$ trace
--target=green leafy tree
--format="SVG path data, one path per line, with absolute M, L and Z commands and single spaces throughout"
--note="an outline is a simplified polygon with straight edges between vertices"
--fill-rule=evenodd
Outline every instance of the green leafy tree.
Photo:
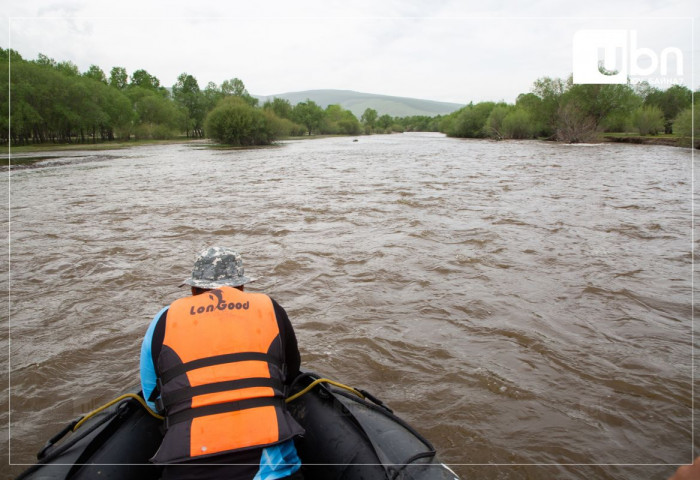
M 549 126 L 545 127 L 548 119 L 547 113 L 545 110 L 543 100 L 535 94 L 531 92 L 529 93 L 521 94 L 517 97 L 515 107 L 528 113 L 532 123 L 531 126 L 533 136 L 538 137 L 548 137 L 552 135 L 552 131 Z
M 155 91 L 159 91 L 160 87 L 160 81 L 154 76 L 150 74 L 145 70 L 140 69 L 133 72 L 131 79 L 130 86 L 142 88 Z
M 389 115 L 388 114 L 384 114 L 380 116 L 379 117 L 376 122 L 377 126 L 386 131 L 386 130 L 390 129 L 391 125 L 395 122 L 393 122 L 393 118 Z
M 157 92 L 149 91 L 149 93 L 139 98 L 134 107 L 138 118 L 138 122 L 134 132 L 136 138 L 147 139 L 163 139 L 170 138 L 176 135 L 183 122 L 183 114 L 172 101 L 159 95 Z
M 56 65 L 56 69 L 60 72 L 68 76 L 72 76 L 76 77 L 80 75 L 79 69 L 73 62 L 69 61 L 60 62 Z
M 339 105 L 334 104 L 326 107 L 323 117 L 320 129 L 321 133 L 328 134 L 333 134 L 356 135 L 360 133 L 361 129 L 359 122 L 352 112 L 344 109 Z
M 532 89 L 532 93 L 540 100 L 535 116 L 536 120 L 540 123 L 542 129 L 541 134 L 546 137 L 553 137 L 557 129 L 558 117 L 561 105 L 561 98 L 571 84 L 559 78 L 542 77 L 534 82 Z
M 54 68 L 58 65 L 54 59 L 47 56 L 41 53 L 39 53 L 35 62 L 36 64 L 53 68 Z
M 191 132 L 192 136 L 203 137 L 203 124 L 206 113 L 205 106 L 205 98 L 199 88 L 197 80 L 193 76 L 186 73 L 182 73 L 178 77 L 176 84 L 172 86 L 173 95 L 175 102 L 182 107 L 186 114 L 184 127 L 188 138 Z
M 274 98 L 271 100 L 267 100 L 264 104 L 262 108 L 272 110 L 278 118 L 292 119 L 293 115 L 293 108 L 289 100 L 280 98 Z
M 222 84 L 221 88 L 221 92 L 226 96 L 236 96 L 241 98 L 247 103 L 252 106 L 257 106 L 258 102 L 258 99 L 251 96 L 248 92 L 244 85 L 243 81 L 237 78 L 234 78 L 229 80 L 225 80 Z
M 213 82 L 208 82 L 205 88 L 202 92 L 203 102 L 203 108 L 205 112 L 210 112 L 223 97 L 223 94 L 220 88 Z
M 124 90 L 128 85 L 128 76 L 125 68 L 121 67 L 113 67 L 110 72 L 109 85 L 120 90 Z
M 89 68 L 83 75 L 84 77 L 89 78 L 107 84 L 107 79 L 105 74 L 103 70 L 98 66 L 93 64 Z
M 673 129 L 673 122 L 680 112 L 691 106 L 693 96 L 691 90 L 682 85 L 674 85 L 663 91 L 657 89 L 651 90 L 645 98 L 644 105 L 653 106 L 657 107 L 663 112 L 664 118 L 664 129 L 666 133 L 672 133 Z
M 366 108 L 362 115 L 360 120 L 364 126 L 368 129 L 368 133 L 371 133 L 374 129 L 377 121 L 378 115 L 377 110 L 370 108 Z
M 610 114 L 620 114 L 629 115 L 640 103 L 639 98 L 634 91 L 629 85 L 624 85 L 608 84 L 604 85 L 590 84 L 577 84 L 571 86 L 562 96 L 563 103 L 567 103 L 573 101 L 585 116 L 591 119 L 595 122 L 596 128 L 603 123 Z
M 325 111 L 313 101 L 307 98 L 307 101 L 298 103 L 293 109 L 293 118 L 295 122 L 305 126 L 309 136 L 310 135 L 318 130 L 321 124 L 323 117 Z

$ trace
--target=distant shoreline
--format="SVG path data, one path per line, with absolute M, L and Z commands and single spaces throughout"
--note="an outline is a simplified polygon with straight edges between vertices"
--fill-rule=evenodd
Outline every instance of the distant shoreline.
M 10 155 L 21 154 L 22 156 L 13 158 L 13 165 L 26 165 L 50 158 L 40 155 L 44 153 L 52 153 L 64 151 L 91 151 L 114 150 L 144 146 L 177 144 L 226 149 L 233 149 L 228 145 L 219 144 L 207 139 L 191 139 L 180 138 L 167 140 L 139 140 L 104 142 L 79 144 L 80 143 L 66 144 L 53 143 L 49 144 L 25 145 L 8 147 L 0 162 L 0 166 L 8 166 Z M 634 134 L 602 134 L 597 138 L 597 143 L 619 143 L 670 146 L 690 148 L 690 138 L 667 136 L 642 136 Z M 298 140 L 310 140 L 342 136 L 340 135 L 313 135 L 309 136 L 291 137 L 280 138 L 279 141 Z M 700 139 L 696 139 L 694 147 L 700 149 Z M 29 153 L 36 153 L 36 156 L 24 156 Z M 372 134 L 375 135 L 393 135 L 397 133 L 390 134 Z M 345 137 L 356 138 L 352 136 L 341 135 Z M 358 135 L 357 138 L 361 138 L 366 135 Z M 244 147 L 236 147 L 240 149 Z

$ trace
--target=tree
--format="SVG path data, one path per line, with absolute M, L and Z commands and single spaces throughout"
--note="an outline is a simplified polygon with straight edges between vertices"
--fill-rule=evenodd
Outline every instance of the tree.
M 298 123 L 305 126 L 309 136 L 310 135 L 319 128 L 323 117 L 323 110 L 313 101 L 307 98 L 307 101 L 299 103 L 293 107 L 293 119 Z
M 216 105 L 224 96 L 221 90 L 215 83 L 210 81 L 202 92 L 203 110 L 207 112 L 211 111 Z
M 120 90 L 124 90 L 128 85 L 128 76 L 125 68 L 121 67 L 113 67 L 110 72 L 109 85 Z
M 542 136 L 546 137 L 552 135 L 552 131 L 547 127 L 545 127 L 547 116 L 545 111 L 544 111 L 542 99 L 533 93 L 528 93 L 524 94 L 521 94 L 517 97 L 515 106 L 528 114 L 530 118 L 531 124 L 532 135 L 537 137 Z
M 673 127 L 673 121 L 681 111 L 691 106 L 692 100 L 692 91 L 683 85 L 674 85 L 663 91 L 655 89 L 648 94 L 644 101 L 645 105 L 658 107 L 663 112 L 664 118 L 664 129 L 666 133 L 672 133 Z
M 55 68 L 57 64 L 55 60 L 41 53 L 39 53 L 35 62 L 36 64 L 50 67 Z
M 174 102 L 153 91 L 142 89 L 147 93 L 141 96 L 134 104 L 134 109 L 138 117 L 138 123 L 135 130 L 135 137 L 140 138 L 163 139 L 172 137 L 177 133 L 184 121 L 182 112 L 177 107 Z
M 188 138 L 191 130 L 194 136 L 202 137 L 203 133 L 202 129 L 206 112 L 204 108 L 204 98 L 200 91 L 197 81 L 193 76 L 186 73 L 183 73 L 178 76 L 177 83 L 172 87 L 173 95 L 175 102 L 182 107 L 186 113 L 185 128 Z
M 292 119 L 293 113 L 293 108 L 289 100 L 280 98 L 274 98 L 265 102 L 262 108 L 272 110 L 278 117 L 288 119 Z
M 390 128 L 393 123 L 393 120 L 391 116 L 387 114 L 383 114 L 378 118 L 376 122 L 378 126 L 386 131 L 386 130 Z
M 150 90 L 158 91 L 160 88 L 160 81 L 154 76 L 150 74 L 145 70 L 140 69 L 133 72 L 130 84 L 132 86 L 144 88 Z
M 107 85 L 107 79 L 105 74 L 99 66 L 93 64 L 89 68 L 83 75 L 84 77 L 93 79 L 103 83 Z
M 258 102 L 258 99 L 251 96 L 246 89 L 244 83 L 239 78 L 234 78 L 230 80 L 225 80 L 222 84 L 221 89 L 222 93 L 226 96 L 236 96 L 241 98 L 247 103 L 252 106 L 257 106 Z
M 352 112 L 344 109 L 340 105 L 335 104 L 329 105 L 325 109 L 320 129 L 321 133 L 330 134 L 335 134 L 356 135 L 360 133 L 361 129 L 359 122 Z
M 551 137 L 556 133 L 558 115 L 560 111 L 561 103 L 561 97 L 565 93 L 572 82 L 572 79 L 568 82 L 558 78 L 542 77 L 534 82 L 532 91 L 540 100 L 535 117 L 536 121 L 540 122 L 542 130 L 541 134 L 547 137 Z
M 58 63 L 55 68 L 62 73 L 68 76 L 79 76 L 80 74 L 78 67 L 73 62 L 69 61 L 64 61 Z
M 361 117 L 360 121 L 368 128 L 370 133 L 373 129 L 374 130 L 378 115 L 377 111 L 371 108 L 366 108 Z
M 633 110 L 639 106 L 639 99 L 629 85 L 620 85 L 608 84 L 604 85 L 590 84 L 577 84 L 571 86 L 562 96 L 562 102 L 566 103 L 573 99 L 584 115 L 592 119 L 597 127 L 611 114 L 629 116 Z

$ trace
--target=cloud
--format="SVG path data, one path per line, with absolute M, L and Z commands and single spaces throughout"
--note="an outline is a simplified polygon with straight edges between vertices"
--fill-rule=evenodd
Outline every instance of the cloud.
M 29 59 L 41 52 L 59 61 L 71 60 L 83 71 L 95 63 L 107 72 L 114 66 L 124 66 L 128 72 L 143 68 L 159 78 L 162 85 L 171 86 L 182 71 L 195 75 L 202 88 L 209 80 L 218 84 L 234 76 L 242 79 L 251 93 L 270 94 L 317 88 L 337 88 L 465 103 L 487 99 L 513 101 L 518 94 L 529 90 L 532 82 L 541 76 L 566 76 L 572 71 L 571 39 L 578 28 L 639 28 L 641 38 L 652 48 L 679 44 L 689 62 L 694 47 L 690 43 L 690 24 L 688 20 L 604 19 L 586 17 L 592 12 L 629 16 L 631 11 L 650 16 L 687 15 L 695 9 L 690 2 L 626 2 L 611 4 L 607 2 L 566 3 L 546 1 L 524 4 L 509 2 L 405 2 L 213 2 L 142 2 L 60 1 L 49 3 L 27 0 L 9 8 L 11 32 L 1 24 L 12 47 Z

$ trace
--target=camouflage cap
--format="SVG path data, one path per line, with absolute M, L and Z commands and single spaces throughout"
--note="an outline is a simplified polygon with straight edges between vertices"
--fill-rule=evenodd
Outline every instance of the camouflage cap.
M 186 285 L 207 289 L 216 288 L 223 286 L 241 286 L 254 280 L 244 276 L 244 269 L 241 255 L 234 250 L 224 247 L 210 247 L 200 253 L 195 261 L 191 277 L 185 280 L 181 286 Z

